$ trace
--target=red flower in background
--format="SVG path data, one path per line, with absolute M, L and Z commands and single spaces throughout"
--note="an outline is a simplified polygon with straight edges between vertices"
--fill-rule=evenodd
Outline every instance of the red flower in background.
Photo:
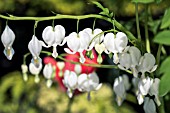
M 44 60 L 44 64 L 52 63 L 51 64 L 56 67 L 56 72 L 55 79 L 58 83 L 62 91 L 66 91 L 66 87 L 64 85 L 62 81 L 63 78 L 63 74 L 62 76 L 59 76 L 60 71 L 58 65 L 57 67 L 57 62 L 54 58 L 50 57 L 45 57 Z M 91 73 L 96 70 L 96 68 L 88 66 L 80 65 L 81 66 L 81 70 L 80 75 L 81 73 L 85 73 L 87 74 Z M 91 61 L 91 59 L 87 57 L 86 58 L 85 56 L 86 60 L 84 64 L 98 64 L 97 61 L 97 55 L 95 51 L 93 49 L 92 53 L 93 52 L 94 57 Z M 69 60 L 76 62 L 79 62 L 79 57 L 80 57 L 79 53 L 75 53 L 77 54 L 69 54 L 65 57 L 68 61 Z M 62 71 L 64 75 L 64 71 L 66 70 L 75 71 L 75 65 L 77 64 L 73 64 L 69 62 L 65 62 L 65 65 Z M 80 93 L 76 91 L 75 94 Z M 85 54 L 85 51 L 82 53 Z

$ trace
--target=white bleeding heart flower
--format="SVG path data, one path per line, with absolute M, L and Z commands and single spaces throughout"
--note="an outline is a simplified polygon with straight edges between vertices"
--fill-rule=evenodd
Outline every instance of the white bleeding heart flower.
M 87 74 L 83 74 L 79 75 L 78 80 L 78 90 L 82 92 L 88 92 L 88 97 L 87 97 L 89 101 L 91 97 L 90 98 L 90 93 L 91 91 L 95 91 L 100 89 L 102 85 L 102 83 L 99 83 L 99 79 L 96 73 L 94 71 L 93 73 Z
M 14 48 L 13 50 L 12 45 L 15 39 L 15 35 L 13 31 L 10 29 L 8 25 L 7 24 L 1 36 L 1 40 L 5 48 L 4 51 L 4 53 L 8 60 L 11 60 L 14 54 Z
M 123 32 L 119 32 L 115 35 L 112 33 L 107 33 L 104 38 L 104 44 L 106 48 L 105 52 L 108 54 L 111 52 L 114 53 L 113 60 L 114 63 L 117 64 L 119 62 L 118 53 L 122 53 L 123 51 L 126 47 L 128 42 L 128 38 L 127 38 L 126 34 L 123 33 Z
M 52 82 L 51 78 L 52 80 L 54 70 L 52 64 L 48 63 L 49 64 L 46 64 L 43 70 L 43 74 L 46 79 L 48 79 L 46 83 L 46 84 L 48 88 L 51 87 L 52 83 Z
M 51 79 L 53 74 L 53 66 L 49 63 L 45 65 L 43 70 L 43 74 L 46 79 Z
M 46 43 L 49 45 L 44 47 L 49 47 L 53 46 L 53 51 L 52 55 L 55 59 L 58 55 L 57 50 L 57 45 L 60 45 L 63 40 L 65 37 L 65 29 L 64 27 L 60 25 L 57 25 L 53 28 L 52 26 L 48 26 L 43 30 L 42 37 L 45 42 Z
M 141 104 L 142 104 L 145 96 L 149 93 L 150 87 L 151 87 L 153 83 L 153 79 L 147 76 L 146 78 L 142 78 L 139 80 L 138 87 L 138 91 L 137 95 L 138 103 Z
M 159 87 L 160 79 L 156 78 L 155 78 L 152 85 L 151 85 L 149 93 L 151 97 L 152 96 L 154 95 L 155 98 L 154 99 L 157 105 L 160 106 L 161 104 L 159 97 Z
M 86 92 L 84 91 L 88 92 L 97 90 L 101 88 L 102 84 L 103 83 L 99 83 L 99 79 L 96 73 L 94 71 L 93 73 L 87 74 L 81 74 L 78 78 L 78 89 L 83 92 Z
M 78 83 L 77 82 L 78 78 L 76 73 L 72 71 L 66 70 L 64 73 L 64 77 L 63 82 L 66 87 L 67 87 L 67 93 L 70 98 L 72 98 L 73 94 L 73 91 L 71 90 L 75 90 L 78 86 L 77 85 Z
M 42 49 L 42 47 L 41 43 L 37 38 L 35 35 L 33 35 L 31 40 L 28 45 L 28 48 L 33 57 L 32 61 L 38 68 L 39 66 L 40 65 L 42 61 L 40 57 L 39 56 Z
M 42 63 L 41 63 L 37 66 L 39 67 L 35 66 L 35 64 L 31 62 L 29 65 L 29 70 L 31 74 L 35 75 L 35 83 L 39 83 L 40 80 L 39 75 L 40 72 L 42 68 Z
M 143 108 L 145 112 L 146 113 L 158 113 L 156 111 L 156 107 L 154 101 L 148 97 L 145 97 L 144 101 L 144 105 Z
M 118 106 L 121 106 L 122 103 L 126 97 L 126 91 L 130 88 L 129 79 L 127 76 L 128 75 L 122 75 L 124 76 L 119 76 L 119 77 L 115 79 L 113 87 L 113 89 L 116 95 L 116 99 Z
M 85 28 L 87 29 L 82 30 L 86 32 L 90 35 L 90 40 L 92 41 L 90 45 L 89 46 L 88 51 L 91 50 L 92 50 L 92 49 L 96 44 L 100 44 L 103 40 L 104 38 L 104 34 L 102 33 L 103 31 L 101 29 L 97 28 L 93 30 L 90 28 Z M 93 38 L 94 38 L 94 39 L 93 40 Z
M 139 66 L 137 68 L 138 72 L 141 72 L 142 73 L 142 77 L 144 77 L 145 73 L 146 72 L 147 72 L 151 73 L 155 71 L 157 67 L 157 65 L 155 65 L 156 61 L 155 62 L 155 57 L 150 53 L 145 53 L 144 56 L 143 55 L 140 59 Z
M 102 54 L 105 50 L 106 49 L 104 44 L 102 43 L 100 44 L 96 44 L 95 46 L 95 50 L 96 50 L 98 54 Z
M 22 72 L 24 81 L 27 81 L 28 79 L 28 74 L 27 76 L 28 68 L 26 64 L 22 64 L 21 67 Z
M 75 54 L 77 52 L 81 53 L 80 54 L 80 59 L 79 59 L 82 64 L 83 62 L 84 64 L 85 60 L 84 56 L 82 52 L 85 50 L 87 50 L 88 46 L 90 42 L 90 37 L 88 33 L 83 31 L 81 31 L 77 34 L 76 32 L 72 32 L 69 36 L 66 37 L 64 43 L 66 40 L 67 44 L 67 45 L 69 48 L 70 49 L 66 48 L 63 49 L 69 54 Z
M 121 69 L 124 70 L 126 70 L 130 69 L 135 77 L 137 77 L 138 73 L 137 69 L 136 69 L 139 64 L 140 59 L 141 55 L 141 53 L 139 49 L 137 47 L 131 46 L 132 47 L 127 47 L 125 51 L 123 53 L 119 54 L 119 63 L 121 63 L 117 66 Z

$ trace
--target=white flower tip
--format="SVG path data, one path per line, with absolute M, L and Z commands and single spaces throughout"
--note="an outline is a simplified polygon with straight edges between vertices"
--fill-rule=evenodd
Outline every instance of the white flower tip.
M 65 64 L 64 62 L 59 61 L 58 63 L 57 61 L 57 65 L 60 71 L 61 70 L 64 68 Z
M 27 73 L 28 72 L 28 68 L 27 65 L 23 64 L 21 66 L 22 73 Z
M 14 52 L 13 48 L 9 48 L 11 49 L 6 49 L 5 48 L 4 53 L 8 60 L 12 60 L 12 58 L 15 52 Z
M 80 63 L 84 63 L 86 60 L 84 57 L 83 53 L 81 51 L 80 54 L 80 58 L 79 59 Z
M 68 94 L 69 98 L 72 98 L 73 97 L 73 93 L 72 93 L 71 89 L 67 89 L 67 96 Z
M 96 88 L 96 90 L 98 90 L 102 87 L 102 83 L 100 83 Z
M 74 71 L 78 74 L 80 74 L 82 71 L 82 67 L 78 64 L 76 64 L 74 68 Z
M 49 89 L 50 88 L 52 84 L 52 80 L 48 79 L 50 80 L 47 80 L 46 85 Z
M 34 80 L 35 83 L 39 83 L 40 81 L 40 79 L 38 75 L 37 74 Z
M 57 52 L 53 52 L 52 55 L 55 59 L 58 57 L 58 53 Z

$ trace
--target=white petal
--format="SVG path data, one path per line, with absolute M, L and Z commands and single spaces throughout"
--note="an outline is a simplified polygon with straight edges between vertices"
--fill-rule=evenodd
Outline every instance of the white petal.
M 38 75 L 40 72 L 42 68 L 42 64 L 40 63 L 39 67 L 37 67 L 32 63 L 29 64 L 29 69 L 30 73 L 34 75 Z
M 80 63 L 84 63 L 86 60 L 82 52 L 78 52 L 80 53 L 80 58 L 79 59 Z
M 51 64 L 46 64 L 43 70 L 43 74 L 45 78 L 50 79 L 52 76 L 53 72 L 53 68 Z
M 120 65 L 122 65 L 125 69 L 129 69 L 131 67 L 132 61 L 131 63 L 131 58 L 130 54 L 126 53 L 121 53 L 123 54 L 119 54 L 119 61 Z
M 33 57 L 38 57 L 42 49 L 42 45 L 41 44 L 35 35 L 33 35 L 31 40 L 28 45 L 28 48 Z
M 65 48 L 64 48 L 64 51 L 69 54 L 75 54 L 76 52 L 77 51 L 73 51 L 73 52 L 69 50 L 71 49 Z
M 115 43 L 116 49 L 120 52 L 118 53 L 122 53 L 122 52 L 126 47 L 128 43 L 128 39 L 126 35 L 127 34 L 125 34 L 122 32 L 118 32 L 116 35 Z
M 55 42 L 57 45 L 61 43 L 65 36 L 65 28 L 64 27 L 60 25 L 56 25 L 54 29 L 55 31 Z
M 27 65 L 23 64 L 21 66 L 22 73 L 27 73 L 28 72 L 28 68 Z
M 7 24 L 1 36 L 1 40 L 5 48 L 11 47 L 15 39 L 15 35 L 13 31 L 10 29 L 8 25 Z
M 42 36 L 43 40 L 50 46 L 52 46 L 55 42 L 55 38 L 54 34 L 55 36 L 52 26 L 47 26 L 43 31 Z
M 131 46 L 128 51 L 129 51 L 131 58 L 131 63 L 132 61 L 131 67 L 136 67 L 134 66 L 139 65 L 139 61 L 141 56 L 141 52 L 140 51 L 137 47 L 133 46 Z
M 57 46 L 53 46 L 53 51 L 52 56 L 55 58 L 57 58 L 58 55 L 57 50 Z
M 144 101 L 144 96 L 143 95 L 139 93 L 137 96 L 138 104 L 141 105 Z
M 112 33 L 107 33 L 104 38 L 104 42 L 103 42 L 107 50 L 108 50 L 114 53 L 118 52 L 115 46 L 115 35 Z
M 102 86 L 102 83 L 100 83 L 96 88 L 95 90 L 99 90 Z
M 145 113 L 156 113 L 156 108 L 155 104 L 153 100 L 148 98 L 149 97 L 145 97 L 144 106 L 143 106 Z
M 101 29 L 97 28 L 92 32 L 94 33 L 93 36 L 99 35 L 95 38 L 95 43 L 98 44 L 96 43 L 101 43 L 103 41 L 104 37 L 104 33 L 100 35 L 99 34 L 103 32 Z
M 96 44 L 95 46 L 95 50 L 96 50 L 98 54 L 102 54 L 105 50 L 105 46 L 102 42 L 101 44 Z
M 8 49 L 4 49 L 4 52 L 3 52 L 5 56 L 6 56 L 8 60 L 12 60 L 12 58 L 14 54 L 15 53 L 13 48 L 11 47 L 6 48 Z
M 86 32 L 80 31 L 79 34 L 80 41 L 80 45 L 79 52 L 83 52 L 83 50 L 87 49 L 88 46 L 90 42 L 90 35 Z
M 73 94 L 70 88 L 67 89 L 67 95 L 70 97 L 68 98 L 72 98 Z
M 68 84 L 71 89 L 76 89 L 77 87 L 77 80 L 78 78 L 75 72 L 71 71 L 70 74 L 68 81 Z
M 67 38 L 67 44 L 70 49 L 74 52 L 77 52 L 80 48 L 80 39 L 77 34 L 77 33 L 74 32 L 70 34 Z

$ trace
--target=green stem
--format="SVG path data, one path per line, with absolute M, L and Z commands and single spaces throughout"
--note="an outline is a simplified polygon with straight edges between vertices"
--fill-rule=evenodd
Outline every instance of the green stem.
M 145 25 L 144 23 L 145 31 L 146 45 L 146 51 L 149 53 L 151 53 L 150 46 L 149 36 L 148 31 L 148 5 L 146 3 L 145 8 Z
M 162 97 L 161 100 L 161 106 L 159 108 L 159 113 L 166 113 L 165 110 L 164 105 L 164 101 Z
M 74 96 L 71 98 L 69 98 L 69 103 L 68 101 L 67 109 L 65 113 L 71 113 L 71 107 L 74 100 Z
M 141 39 L 141 36 L 140 31 L 139 22 L 138 9 L 138 3 L 135 3 L 135 7 L 136 19 L 136 23 L 137 31 L 138 39 L 142 40 Z
M 81 15 L 77 16 L 69 15 L 65 15 L 57 14 L 56 16 L 42 17 L 19 17 L 11 15 L 9 16 L 5 16 L 0 14 L 0 18 L 6 19 L 9 20 L 27 20 L 42 21 L 50 20 L 59 19 L 80 19 L 78 20 L 82 19 L 93 18 L 98 18 L 109 22 L 112 23 L 112 19 L 111 19 L 107 17 L 105 17 L 101 15 L 95 14 Z M 122 31 L 126 33 L 130 41 L 132 41 L 136 40 L 136 39 L 132 33 L 130 32 L 118 22 L 115 20 L 114 19 L 114 23 L 117 28 Z
M 162 46 L 162 44 L 159 44 L 158 51 L 157 50 L 156 62 L 158 66 L 160 63 L 160 58 Z
M 62 57 L 63 56 L 58 56 L 57 58 L 64 61 L 69 62 L 73 64 L 80 64 L 86 66 L 92 67 L 103 68 L 113 68 L 118 69 L 118 67 L 114 65 L 107 65 L 93 64 L 88 64 L 84 63 L 84 64 L 70 60 L 68 60 Z

